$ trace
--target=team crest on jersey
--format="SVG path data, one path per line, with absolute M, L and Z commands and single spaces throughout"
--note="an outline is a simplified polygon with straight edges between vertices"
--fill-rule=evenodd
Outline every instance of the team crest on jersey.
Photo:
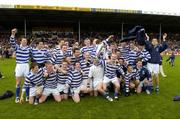
M 144 75 L 145 73 L 143 70 L 142 74 Z
M 159 52 L 159 49 L 157 48 L 156 47 L 156 51 Z

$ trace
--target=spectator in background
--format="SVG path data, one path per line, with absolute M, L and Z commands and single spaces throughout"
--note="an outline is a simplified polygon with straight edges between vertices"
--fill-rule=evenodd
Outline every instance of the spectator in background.
M 166 62 L 170 62 L 168 63 L 173 67 L 174 67 L 175 55 L 174 51 L 172 51 L 171 55 L 169 57 L 166 61 Z

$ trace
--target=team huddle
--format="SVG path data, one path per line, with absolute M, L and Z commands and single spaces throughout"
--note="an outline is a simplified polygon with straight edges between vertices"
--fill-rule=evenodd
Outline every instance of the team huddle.
M 158 40 L 154 37 L 151 42 L 150 42 L 147 34 L 143 45 L 140 45 L 133 41 L 123 42 L 118 44 L 113 41 L 113 34 L 104 40 L 94 39 L 92 43 L 88 38 L 84 40 L 84 46 L 81 48 L 78 42 L 74 43 L 70 48 L 68 41 L 60 40 L 58 45 L 53 48 L 48 47 L 42 40 L 38 40 L 35 44 L 28 45 L 26 38 L 21 38 L 20 45 L 17 44 L 15 37 L 18 29 L 12 29 L 10 38 L 10 42 L 12 47 L 16 53 L 16 66 L 15 70 L 16 84 L 16 97 L 15 102 L 20 103 L 24 102 L 24 95 L 27 95 L 25 100 L 31 104 L 36 104 L 45 102 L 50 95 L 54 98 L 55 101 L 60 102 L 67 99 L 72 96 L 73 101 L 77 103 L 80 102 L 80 98 L 86 95 L 94 96 L 101 95 L 109 101 L 118 100 L 121 92 L 126 96 L 130 96 L 132 92 L 139 94 L 144 91 L 148 94 L 151 94 L 155 86 L 155 90 L 157 93 L 160 91 L 159 84 L 159 66 L 161 57 L 160 54 L 162 52 L 167 48 L 166 40 L 167 34 L 163 34 L 163 40 L 162 44 L 158 44 Z M 22 89 L 22 94 L 20 87 L 24 78 L 24 81 Z M 29 68 L 29 60 L 31 62 Z

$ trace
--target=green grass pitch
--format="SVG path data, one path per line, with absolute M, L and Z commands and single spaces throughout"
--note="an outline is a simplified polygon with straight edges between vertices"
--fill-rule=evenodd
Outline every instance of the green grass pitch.
M 172 97 L 180 93 L 180 56 L 177 55 L 174 68 L 171 68 L 168 64 L 164 62 L 164 70 L 168 77 L 166 78 L 160 78 L 160 94 L 157 94 L 154 92 L 150 95 L 143 93 L 139 95 L 134 95 L 127 97 L 121 96 L 119 101 L 109 102 L 100 96 L 96 97 L 88 97 L 82 98 L 80 104 L 75 104 L 70 98 L 68 101 L 64 101 L 60 103 L 57 103 L 52 100 L 49 100 L 45 103 L 37 106 L 26 104 L 28 103 L 22 104 L 15 104 L 14 100 L 15 97 L 8 99 L 4 100 L 0 100 L 0 119 L 180 119 L 180 102 L 173 102 Z M 5 75 L 5 79 L 0 80 L 0 94 L 4 93 L 6 90 L 10 90 L 15 91 L 15 78 L 14 76 L 15 60 L 11 59 L 0 59 L 0 71 Z M 166 59 L 166 57 L 163 58 Z

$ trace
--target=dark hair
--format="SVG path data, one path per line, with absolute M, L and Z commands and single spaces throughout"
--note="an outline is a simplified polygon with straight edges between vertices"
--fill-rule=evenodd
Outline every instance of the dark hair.
M 36 44 L 39 44 L 41 42 L 45 43 L 44 42 L 41 38 L 41 40 L 37 40 Z
M 129 63 L 127 66 L 128 69 L 128 67 L 132 67 L 131 63 L 130 65 Z
M 66 44 L 62 44 L 61 47 L 62 48 L 64 46 L 68 46 Z
M 81 50 L 78 48 L 74 48 L 73 51 L 74 54 L 76 50 Z
M 142 58 L 137 58 L 136 61 L 137 64 L 140 60 L 142 63 Z
M 50 61 L 46 61 L 45 64 L 47 65 L 48 64 L 52 64 L 52 62 Z
M 74 67 L 77 63 L 82 64 L 80 62 L 76 61 L 74 64 Z
M 30 66 L 30 69 L 33 69 L 37 66 L 39 65 L 35 62 L 32 62 Z
M 26 39 L 27 41 L 27 38 L 23 36 L 21 36 L 20 39 L 21 42 L 23 40 L 21 39 Z
M 124 63 L 124 58 L 119 58 L 120 61 L 121 59 Z

